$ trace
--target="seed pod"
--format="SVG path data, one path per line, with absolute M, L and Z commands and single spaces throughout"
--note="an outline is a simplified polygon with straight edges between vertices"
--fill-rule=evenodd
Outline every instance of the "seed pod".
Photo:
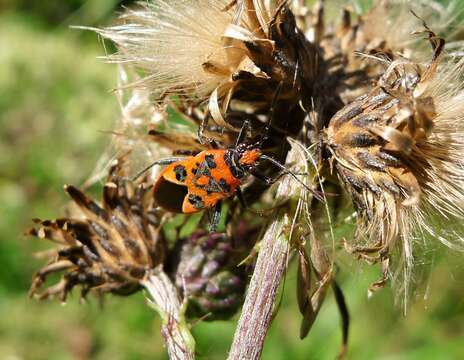
M 461 75 L 462 61 L 454 65 L 438 67 L 445 41 L 437 36 L 424 24 L 425 31 L 433 49 L 432 60 L 425 66 L 405 58 L 394 59 L 372 90 L 343 108 L 331 119 L 327 132 L 327 143 L 336 172 L 350 194 L 357 211 L 359 224 L 357 245 L 347 245 L 350 251 L 370 262 L 382 262 L 383 278 L 371 286 L 371 291 L 382 286 L 391 275 L 389 255 L 397 248 L 400 252 L 398 262 L 403 262 L 403 272 L 405 276 L 404 290 L 407 295 L 413 262 L 413 239 L 417 236 L 424 236 L 424 231 L 450 245 L 455 235 L 449 232 L 445 238 L 429 225 L 429 221 L 440 216 L 450 219 L 461 219 L 464 215 L 462 190 L 464 177 L 463 168 L 464 132 L 462 128 L 462 114 L 456 114 L 456 106 L 462 109 L 459 104 L 462 93 Z
M 36 273 L 31 289 L 31 295 L 36 295 L 41 299 L 57 294 L 64 302 L 70 290 L 77 285 L 82 285 L 82 298 L 91 289 L 96 288 L 101 292 L 110 292 L 123 295 L 127 295 L 139 289 L 139 281 L 143 279 L 147 270 L 152 269 L 164 260 L 164 241 L 160 233 L 158 217 L 150 210 L 151 196 L 150 188 L 143 184 L 137 187 L 117 175 L 120 170 L 120 162 L 112 170 L 103 191 L 102 207 L 73 186 L 66 186 L 65 190 L 83 214 L 83 218 L 63 218 L 52 221 L 38 221 L 39 227 L 29 231 L 31 235 L 52 240 L 61 245 L 60 249 L 54 251 L 50 263 Z M 56 272 L 64 272 L 62 279 L 58 284 L 50 287 L 41 294 L 39 290 L 49 274 Z

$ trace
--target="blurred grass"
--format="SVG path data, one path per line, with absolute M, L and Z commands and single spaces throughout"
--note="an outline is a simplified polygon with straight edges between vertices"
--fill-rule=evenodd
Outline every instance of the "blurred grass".
M 43 263 L 31 257 L 34 251 L 47 248 L 47 244 L 23 236 L 33 217 L 50 218 L 57 216 L 66 200 L 61 187 L 66 183 L 81 184 L 89 175 L 109 139 L 103 131 L 111 129 L 112 122 L 120 115 L 116 99 L 109 91 L 116 83 L 116 68 L 94 59 L 104 51 L 93 34 L 69 29 L 70 24 L 101 24 L 107 22 L 117 4 L 117 0 L 39 2 L 4 0 L 0 5 L 0 260 L 0 359 L 165 359 L 156 315 L 145 306 L 142 294 L 128 298 L 107 298 L 103 309 L 95 298 L 84 305 L 79 304 L 76 296 L 70 298 L 65 307 L 56 302 L 36 302 L 26 298 L 31 274 Z M 367 285 L 376 279 L 378 269 L 365 267 L 357 271 L 346 264 L 341 266 L 340 276 L 352 317 L 349 359 L 464 359 L 464 268 L 460 256 L 433 251 L 429 258 L 435 258 L 432 275 L 428 278 L 426 297 L 419 292 L 405 319 L 400 308 L 393 305 L 393 295 L 388 288 L 368 300 L 366 296 Z M 339 319 L 332 297 L 324 306 L 309 337 L 301 342 L 298 338 L 299 318 L 295 298 L 295 272 L 293 268 L 288 274 L 281 308 L 270 331 L 263 359 L 333 359 L 340 343 Z M 224 359 L 231 341 L 235 322 L 199 323 L 193 328 L 198 344 L 199 359 Z

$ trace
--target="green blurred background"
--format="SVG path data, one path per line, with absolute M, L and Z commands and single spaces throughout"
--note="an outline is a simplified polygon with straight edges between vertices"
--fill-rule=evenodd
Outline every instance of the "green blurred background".
M 54 0 L 42 1 L 20 0 L 0 0 L 0 305 L 0 359 L 166 359 L 159 331 L 159 318 L 145 304 L 143 293 L 128 298 L 108 297 L 103 307 L 95 299 L 80 305 L 76 292 L 63 307 L 58 301 L 37 302 L 27 298 L 28 286 L 33 273 L 43 262 L 32 257 L 34 251 L 46 249 L 49 245 L 23 235 L 34 217 L 53 218 L 59 214 L 66 200 L 61 187 L 66 183 L 80 185 L 89 177 L 97 160 L 110 139 L 107 132 L 120 114 L 115 96 L 109 92 L 116 84 L 116 68 L 95 58 L 105 52 L 96 34 L 70 29 L 69 25 L 103 25 L 110 22 L 115 10 L 121 10 L 121 0 Z M 340 267 L 340 281 L 345 292 L 352 319 L 349 359 L 464 359 L 464 268 L 461 256 L 438 248 L 427 254 L 424 268 L 432 269 L 420 291 L 412 299 L 407 317 L 403 316 L 400 307 L 394 305 L 394 295 L 390 289 L 383 290 L 368 300 L 366 294 L 367 285 L 378 277 L 377 269 L 350 265 L 347 260 Z M 328 298 L 308 338 L 302 341 L 298 339 L 299 318 L 295 296 L 295 271 L 293 267 L 287 277 L 281 308 L 271 328 L 263 355 L 263 359 L 334 359 L 340 343 L 339 319 L 332 295 Z M 200 359 L 225 359 L 236 321 L 197 324 L 193 329 Z

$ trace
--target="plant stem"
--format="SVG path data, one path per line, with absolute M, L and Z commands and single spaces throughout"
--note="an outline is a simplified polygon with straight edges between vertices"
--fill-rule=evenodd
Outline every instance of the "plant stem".
M 272 222 L 268 228 L 264 236 L 254 272 L 250 284 L 234 338 L 231 350 L 229 356 L 228 360 L 243 359 L 259 359 L 261 355 L 265 338 L 273 316 L 274 305 L 279 288 L 285 272 L 289 247 L 289 243 L 283 232 L 284 225 L 289 221 L 284 211 L 280 211 L 277 219 Z
M 161 329 L 166 345 L 170 360 L 189 360 L 195 358 L 195 343 L 184 317 L 184 305 L 180 300 L 177 290 L 167 275 L 161 270 L 155 269 L 150 273 L 142 284 L 150 295 L 151 304 L 160 315 L 163 322 Z
M 282 204 L 291 205 L 293 201 L 301 201 L 302 192 L 306 191 L 301 184 L 294 181 L 291 176 L 286 176 L 280 182 L 275 197 L 275 204 L 278 208 L 270 218 L 270 222 L 261 242 L 257 261 L 242 310 L 228 359 L 233 360 L 256 360 L 260 358 L 263 350 L 266 335 L 272 321 L 276 298 L 287 268 L 287 263 L 290 256 L 290 239 L 295 220 L 299 217 L 299 206 L 294 207 L 286 206 L 282 207 Z M 287 155 L 287 162 L 301 164 L 306 162 L 304 152 L 301 151 L 301 144 L 291 141 L 292 148 Z
M 255 269 L 249 286 L 228 359 L 230 360 L 259 359 L 263 349 L 265 338 L 273 317 L 274 306 L 278 291 L 286 270 L 290 246 L 287 235 L 290 225 L 291 212 L 288 207 L 281 208 L 275 212 L 262 240 Z M 301 188 L 289 177 L 285 177 L 280 183 L 275 196 L 276 204 L 291 200 L 292 195 L 300 195 Z M 288 156 L 291 162 L 296 154 L 292 152 Z

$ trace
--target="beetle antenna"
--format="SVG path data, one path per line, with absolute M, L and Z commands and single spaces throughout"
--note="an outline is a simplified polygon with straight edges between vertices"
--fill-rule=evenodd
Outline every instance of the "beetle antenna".
M 140 171 L 133 177 L 131 179 L 132 182 L 136 181 L 138 179 L 145 173 L 158 164 L 157 163 L 156 161 L 154 162 Z
M 245 140 L 247 133 L 250 129 L 251 127 L 250 122 L 248 119 L 244 121 L 237 138 L 234 147 L 237 148 L 239 144 L 243 142 Z
M 131 181 L 135 181 L 136 180 L 146 172 L 152 168 L 157 165 L 169 165 L 175 162 L 182 161 L 180 160 L 185 160 L 185 157 L 172 157 L 170 158 L 161 159 L 156 161 L 155 161 L 140 171 L 132 178 L 131 177 Z
M 273 118 L 274 117 L 275 107 L 276 104 L 280 95 L 283 84 L 282 80 L 278 84 L 271 103 L 269 110 L 268 120 L 266 122 L 265 126 L 263 130 L 263 134 L 258 144 L 258 147 L 261 148 L 266 140 L 268 139 L 268 133 L 271 127 Z
M 283 165 L 271 157 L 263 154 L 260 157 L 260 159 L 266 160 L 270 162 L 277 167 L 282 170 L 287 174 L 291 175 L 295 180 L 307 190 L 318 200 L 324 202 L 325 200 L 323 196 L 324 194 L 318 191 L 313 190 L 309 187 L 296 176 L 296 174 L 291 171 Z

